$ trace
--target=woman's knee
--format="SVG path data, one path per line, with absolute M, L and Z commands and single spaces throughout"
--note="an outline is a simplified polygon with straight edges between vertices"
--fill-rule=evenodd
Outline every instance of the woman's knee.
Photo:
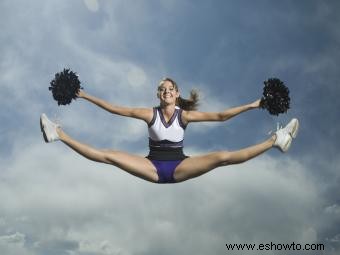
M 103 163 L 114 164 L 115 162 L 117 152 L 109 149 L 100 149 L 99 152 L 98 156 Z
M 235 164 L 239 164 L 245 162 L 250 159 L 249 153 L 245 152 L 237 151 L 232 151 L 230 152 L 226 151 L 221 154 L 221 165 L 223 166 Z
M 218 162 L 218 166 L 226 166 L 228 165 L 241 163 L 247 160 L 247 156 L 246 155 L 242 155 L 232 151 L 221 151 L 216 154 L 216 161 Z
M 220 151 L 218 152 L 212 153 L 213 161 L 216 162 L 216 167 L 224 166 L 229 164 L 231 156 L 229 151 Z
M 111 164 L 112 158 L 111 152 L 109 150 L 97 149 L 92 148 L 86 151 L 88 152 L 85 154 L 83 154 L 83 156 L 90 160 L 97 162 Z

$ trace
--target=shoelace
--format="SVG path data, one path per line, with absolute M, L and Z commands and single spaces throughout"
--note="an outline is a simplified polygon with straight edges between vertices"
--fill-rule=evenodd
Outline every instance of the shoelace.
M 55 113 L 52 120 L 58 127 L 61 127 L 61 120 L 57 115 L 56 113 Z
M 274 133 L 278 131 L 278 130 L 283 128 L 282 124 L 279 122 L 277 122 L 276 131 L 275 132 L 272 130 L 271 130 L 266 134 L 271 135 Z

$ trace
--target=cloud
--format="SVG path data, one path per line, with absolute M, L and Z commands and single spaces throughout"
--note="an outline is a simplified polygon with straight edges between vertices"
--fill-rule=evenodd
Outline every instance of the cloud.
M 338 204 L 334 204 L 330 206 L 327 206 L 325 209 L 325 211 L 327 214 L 340 216 L 340 206 L 336 205 Z
M 127 74 L 128 80 L 130 85 L 132 86 L 141 87 L 145 84 L 146 79 L 146 75 L 144 71 L 140 68 L 133 67 Z
M 25 246 L 25 239 L 26 239 L 25 235 L 19 232 L 14 232 L 16 233 L 5 235 L 0 235 L 0 251 L 4 254 L 13 255 L 17 254 L 18 255 L 29 255 L 33 254 L 33 253 L 26 249 Z
M 15 244 L 21 246 L 25 243 L 25 235 L 17 232 L 11 235 L 6 235 L 0 236 L 0 242 L 2 243 Z
M 89 10 L 93 12 L 97 12 L 99 9 L 99 4 L 97 0 L 84 0 L 84 3 Z
M 308 172 L 299 162 L 266 156 L 242 165 L 219 168 L 204 176 L 177 185 L 155 185 L 135 178 L 114 167 L 88 161 L 71 152 L 60 143 L 45 144 L 41 141 L 32 143 L 21 154 L 14 152 L 15 157 L 6 171 L 2 173 L 1 195 L 3 216 L 6 226 L 11 225 L 12 230 L 23 229 L 26 237 L 34 242 L 34 247 L 24 246 L 28 253 L 36 251 L 40 253 L 59 254 L 75 253 L 112 254 L 155 254 L 161 250 L 166 254 L 177 252 L 204 254 L 212 249 L 225 253 L 225 242 L 267 242 L 271 240 L 277 242 L 314 242 L 316 227 L 312 222 L 313 216 L 310 212 L 318 203 L 317 184 L 305 177 Z M 180 246 L 179 240 L 187 240 Z

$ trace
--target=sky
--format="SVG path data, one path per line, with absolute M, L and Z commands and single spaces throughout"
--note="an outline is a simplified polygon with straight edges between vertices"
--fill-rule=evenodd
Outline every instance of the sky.
M 318 254 L 335 255 L 340 253 L 340 163 L 339 156 L 340 62 L 340 2 L 333 0 L 272 1 L 266 0 L 242 1 L 165 0 L 115 1 L 85 0 L 51 0 L 47 1 L 1 0 L 0 5 L 0 233 L 0 253 L 6 255 L 89 255 L 246 254 L 260 254 L 255 251 L 230 251 L 225 244 L 324 244 L 325 251 L 302 251 L 264 250 L 263 255 L 289 254 Z M 40 130 L 39 119 L 41 112 L 60 122 L 64 130 L 73 137 L 95 147 L 126 151 L 143 156 L 148 154 L 147 126 L 140 121 L 112 115 L 79 98 L 66 106 L 58 106 L 48 89 L 54 74 L 68 67 L 78 74 L 85 91 L 114 104 L 135 107 L 153 107 L 159 103 L 156 96 L 157 83 L 164 77 L 171 77 L 178 83 L 183 97 L 187 97 L 192 88 L 200 90 L 200 111 L 221 111 L 231 107 L 249 103 L 261 97 L 264 81 L 271 77 L 279 77 L 290 88 L 291 108 L 285 115 L 273 116 L 261 109 L 246 112 L 226 122 L 190 124 L 186 131 L 185 153 L 192 156 L 219 150 L 236 150 L 268 139 L 268 131 L 275 130 L 277 121 L 284 124 L 294 117 L 300 119 L 300 131 L 286 155 L 274 149 L 246 163 L 218 168 L 205 175 L 179 184 L 161 185 L 150 183 L 130 175 L 115 167 L 89 161 L 72 151 L 60 142 L 45 144 Z

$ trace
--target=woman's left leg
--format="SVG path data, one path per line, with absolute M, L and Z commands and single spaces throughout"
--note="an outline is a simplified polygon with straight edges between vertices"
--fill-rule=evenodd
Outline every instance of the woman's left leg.
M 174 173 L 174 178 L 176 182 L 181 182 L 192 178 L 197 177 L 210 171 L 218 167 L 223 166 L 242 163 L 255 157 L 263 153 L 274 146 L 276 136 L 275 134 L 274 136 L 259 144 L 252 146 L 236 151 L 227 151 L 213 152 L 209 154 L 204 155 L 195 157 L 191 157 L 184 160 L 178 165 Z

